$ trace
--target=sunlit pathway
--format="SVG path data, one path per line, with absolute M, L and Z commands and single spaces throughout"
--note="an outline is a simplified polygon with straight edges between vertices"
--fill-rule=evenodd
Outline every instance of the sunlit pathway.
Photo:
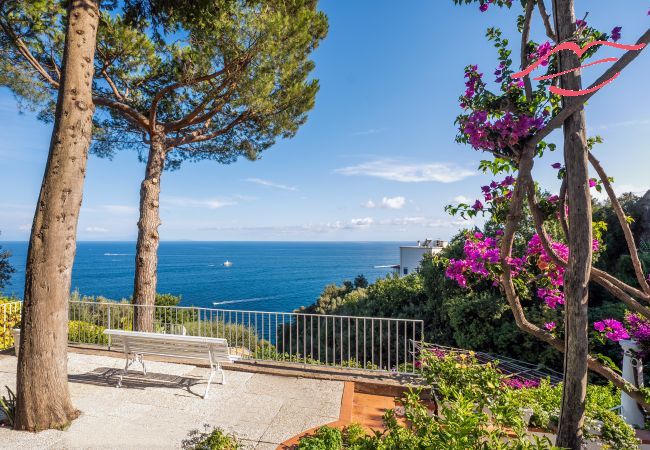
M 339 416 L 343 382 L 296 378 L 227 371 L 227 384 L 214 383 L 210 389 L 209 399 L 204 400 L 199 396 L 204 392 L 207 369 L 188 365 L 154 362 L 147 362 L 148 374 L 146 378 L 137 373 L 138 366 L 124 379 L 123 388 L 115 388 L 117 369 L 123 368 L 124 360 L 110 357 L 69 353 L 70 387 L 74 405 L 83 412 L 67 431 L 47 431 L 39 433 L 16 432 L 0 428 L 0 448 L 15 449 L 139 448 L 179 448 L 192 429 L 202 429 L 204 424 L 221 427 L 226 431 L 234 433 L 250 448 L 275 449 L 279 443 L 307 429 L 337 420 Z M 0 355 L 0 387 L 15 387 L 16 357 L 8 355 Z M 198 384 L 188 387 L 195 379 L 201 379 Z

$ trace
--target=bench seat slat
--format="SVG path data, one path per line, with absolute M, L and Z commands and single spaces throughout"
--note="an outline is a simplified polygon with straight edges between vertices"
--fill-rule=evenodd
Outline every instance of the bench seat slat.
M 180 345 L 177 343 L 170 345 L 164 341 L 158 342 L 153 342 L 133 341 L 127 340 L 117 343 L 123 345 L 126 343 L 130 349 L 140 348 L 147 349 L 165 349 L 169 351 L 180 352 L 201 352 L 205 353 L 209 350 L 214 354 L 220 354 L 218 353 L 228 354 L 228 346 L 217 346 L 211 345 L 195 346 L 197 345 L 188 346 Z
M 205 360 L 209 360 L 211 355 L 214 362 L 223 362 L 232 359 L 229 353 L 228 343 L 226 339 L 194 336 L 175 335 L 114 330 L 105 330 L 104 334 L 111 336 L 114 345 L 121 346 L 130 354 L 143 354 Z

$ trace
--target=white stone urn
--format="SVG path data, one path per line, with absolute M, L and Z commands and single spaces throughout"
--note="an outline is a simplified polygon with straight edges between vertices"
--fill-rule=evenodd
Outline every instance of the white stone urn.
M 643 387 L 643 366 L 639 353 L 640 349 L 635 341 L 629 340 L 618 341 L 624 352 L 623 365 L 623 378 L 636 387 Z M 621 395 L 622 415 L 627 423 L 637 428 L 643 428 L 645 419 L 644 413 L 635 401 L 629 395 L 622 393 Z
M 19 354 L 20 340 L 20 329 L 14 328 L 12 331 L 14 338 L 14 342 L 15 354 L 17 358 Z

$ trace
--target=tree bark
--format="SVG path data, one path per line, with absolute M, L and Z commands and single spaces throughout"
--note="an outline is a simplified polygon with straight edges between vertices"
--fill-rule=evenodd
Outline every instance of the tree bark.
M 15 429 L 34 431 L 65 427 L 80 414 L 72 405 L 68 388 L 67 371 L 68 307 L 72 268 L 76 249 L 76 232 L 86 170 L 87 154 L 92 139 L 92 117 L 94 109 L 91 89 L 94 72 L 93 65 L 99 13 L 97 3 L 91 0 L 72 0 L 69 5 L 61 82 L 59 87 L 55 119 L 46 167 L 32 227 L 26 267 L 21 339 L 17 370 L 17 404 Z
M 145 176 L 140 188 L 140 216 L 138 224 L 138 235 L 135 264 L 135 273 L 133 298 L 134 306 L 134 329 L 138 331 L 153 332 L 154 310 L 157 282 L 157 253 L 159 245 L 159 237 L 158 228 L 161 224 L 159 212 L 160 180 L 163 172 L 166 155 L 165 136 L 163 132 L 156 132 L 152 134 Z
M 569 258 L 564 277 L 565 309 L 565 349 L 563 395 L 556 446 L 577 450 L 581 448 L 584 420 L 588 363 L 588 286 L 592 261 L 592 219 L 591 198 L 589 190 L 588 153 L 584 107 L 581 107 L 564 121 L 564 155 L 566 167 L 567 192 L 569 211 L 568 236 Z M 575 30 L 575 21 L 573 0 L 554 0 L 555 16 L 558 39 L 561 42 L 571 37 Z M 559 71 L 566 71 L 580 66 L 580 60 L 575 53 L 563 50 L 559 55 Z M 566 89 L 581 90 L 581 78 L 579 70 L 565 74 L 561 78 L 562 87 Z M 564 105 L 568 106 L 581 100 L 574 97 L 564 97 Z

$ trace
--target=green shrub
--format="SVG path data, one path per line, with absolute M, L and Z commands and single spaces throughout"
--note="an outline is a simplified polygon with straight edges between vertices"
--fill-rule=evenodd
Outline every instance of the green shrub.
M 12 330 L 13 329 L 20 326 L 20 322 L 21 318 L 20 313 L 20 305 L 12 303 L 18 302 L 18 299 L 6 297 L 0 297 L 0 350 L 2 350 L 13 347 L 14 341 Z
M 340 429 L 328 427 L 322 427 L 317 430 L 313 436 L 306 437 L 301 440 L 298 446 L 298 450 L 322 450 L 339 449 L 343 448 L 343 434 Z
M 258 347 L 258 337 L 256 332 L 253 328 L 240 324 L 232 324 L 221 321 L 201 321 L 195 320 L 183 323 L 187 335 L 196 336 L 202 336 L 219 338 L 223 338 L 227 339 L 230 347 L 243 348 L 253 351 Z
M 383 433 L 378 432 L 367 436 L 359 426 L 353 426 L 340 430 L 322 426 L 314 435 L 302 438 L 298 446 L 299 450 L 337 450 L 341 449 L 360 450 L 383 449 L 389 450 L 414 449 L 443 449 L 447 450 L 490 449 L 543 450 L 554 448 L 547 439 L 529 439 L 522 433 L 509 437 L 505 428 L 497 426 L 485 412 L 477 410 L 475 402 L 469 397 L 462 394 L 455 396 L 454 400 L 441 404 L 441 414 L 437 417 L 431 417 L 427 409 L 422 403 L 417 393 L 411 391 L 404 399 L 406 426 L 400 423 L 391 409 L 383 416 L 386 429 Z
M 95 344 L 104 345 L 108 345 L 108 337 L 102 333 L 106 328 L 94 324 L 82 321 L 78 321 L 69 321 L 68 326 L 68 338 L 69 342 Z
M 472 405 L 475 411 L 489 411 L 491 423 L 513 429 L 519 435 L 523 436 L 525 429 L 521 416 L 522 409 L 531 409 L 533 413 L 529 425 L 552 432 L 557 424 L 562 396 L 562 385 L 551 385 L 548 380 L 540 380 L 540 386 L 516 389 L 504 385 L 505 376 L 498 370 L 498 364 L 480 364 L 471 352 L 467 354 L 448 353 L 444 354 L 424 353 L 421 363 L 421 371 L 425 378 L 432 386 L 443 409 L 441 416 L 446 417 L 448 405 L 453 405 L 451 414 L 458 414 L 458 410 L 467 406 L 467 401 Z M 638 444 L 634 430 L 610 409 L 620 404 L 620 391 L 610 384 L 605 386 L 589 384 L 587 388 L 585 434 L 587 438 L 598 439 L 604 444 L 603 448 L 622 449 L 638 449 Z M 588 429 L 596 420 L 604 423 L 599 437 L 587 435 Z M 452 430 L 459 423 L 447 423 L 447 429 Z
M 210 430 L 208 425 L 204 425 L 204 431 L 194 430 L 190 431 L 187 439 L 182 441 L 182 448 L 186 450 L 237 450 L 243 448 L 235 436 L 226 434 L 221 428 L 215 428 Z

